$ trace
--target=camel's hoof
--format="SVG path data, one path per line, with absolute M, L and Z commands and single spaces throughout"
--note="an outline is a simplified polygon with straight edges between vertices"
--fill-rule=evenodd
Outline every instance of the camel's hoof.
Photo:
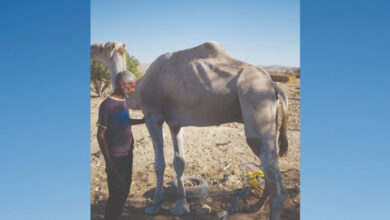
M 144 212 L 147 214 L 151 215 L 155 214 L 159 212 L 161 208 L 161 204 L 153 204 L 152 202 L 152 204 L 144 209 Z
M 171 208 L 170 211 L 173 215 L 182 215 L 189 212 L 189 209 L 187 204 L 183 205 L 177 205 Z

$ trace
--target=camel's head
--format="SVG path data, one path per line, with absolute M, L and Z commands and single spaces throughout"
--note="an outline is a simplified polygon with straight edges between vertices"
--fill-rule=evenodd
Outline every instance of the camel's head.
M 125 50 L 126 45 L 124 43 L 116 42 L 107 42 L 109 43 L 101 44 L 93 44 L 91 47 L 91 59 L 95 60 L 102 63 L 104 65 L 108 68 L 111 63 L 116 62 L 122 62 L 126 65 L 126 48 Z

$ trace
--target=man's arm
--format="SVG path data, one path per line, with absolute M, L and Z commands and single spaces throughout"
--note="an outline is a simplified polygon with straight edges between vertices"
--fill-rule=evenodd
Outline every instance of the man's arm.
M 117 172 L 116 166 L 115 165 L 112 160 L 111 156 L 109 152 L 107 143 L 105 137 L 105 135 L 106 129 L 103 128 L 99 126 L 98 128 L 97 137 L 97 138 L 101 152 L 102 152 L 107 166 L 109 171 L 116 172 Z
M 145 118 L 141 119 L 130 119 L 130 125 L 134 125 L 141 124 L 145 123 Z

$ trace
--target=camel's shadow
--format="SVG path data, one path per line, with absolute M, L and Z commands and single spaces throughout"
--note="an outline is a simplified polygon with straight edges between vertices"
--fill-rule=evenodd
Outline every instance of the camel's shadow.
M 148 215 L 144 213 L 144 209 L 150 202 L 154 194 L 155 188 L 150 189 L 143 194 L 144 200 L 143 202 L 132 201 L 131 197 L 130 197 L 126 206 L 120 219 L 177 219 L 198 219 L 213 220 L 218 219 L 217 214 L 219 210 L 229 210 L 231 207 L 234 201 L 242 189 L 224 191 L 211 189 L 209 193 L 209 197 L 199 202 L 188 201 L 190 212 L 181 216 L 175 216 L 170 213 L 169 209 L 175 205 L 175 202 L 178 197 L 170 184 L 169 186 L 164 186 L 164 203 L 159 213 L 155 215 Z M 252 190 L 243 195 L 238 201 L 231 214 L 231 219 L 268 219 L 269 213 L 269 198 L 267 193 L 263 193 L 261 197 Z M 293 203 L 293 198 L 298 198 L 295 196 L 299 196 L 299 188 L 296 186 L 287 188 L 290 198 L 286 203 L 281 216 L 281 219 L 290 219 L 299 220 L 299 203 L 297 204 Z M 91 219 L 103 219 L 104 213 L 104 209 L 106 201 L 102 200 L 95 204 L 91 205 Z M 299 171 L 291 169 L 281 173 L 286 181 L 297 181 L 299 178 Z M 206 204 L 211 207 L 211 212 L 205 215 L 199 215 L 196 211 Z
M 190 197 L 187 200 L 190 210 L 190 211 L 187 215 L 191 216 L 192 215 L 200 217 L 196 213 L 197 210 L 202 207 L 202 205 L 206 204 L 210 206 L 214 212 L 222 209 L 225 210 L 229 210 L 236 198 L 243 189 L 235 189 L 237 190 L 225 191 L 218 191 L 214 190 L 209 192 L 209 197 L 201 201 L 192 201 Z M 238 214 L 243 213 L 257 213 L 261 209 L 268 197 L 267 188 L 259 198 L 259 194 L 252 190 L 244 194 L 238 201 L 234 208 L 232 213 Z M 174 206 L 175 201 L 180 197 L 176 193 L 172 187 L 164 187 L 164 195 L 163 199 L 165 205 L 170 205 L 170 207 Z M 152 199 L 156 188 L 153 188 L 144 193 L 143 196 L 147 199 Z M 163 209 L 161 215 L 172 215 L 168 209 Z
M 229 210 L 240 191 L 238 190 L 220 192 L 222 191 L 210 191 L 208 199 L 198 202 L 194 202 L 188 201 L 190 212 L 178 217 L 171 214 L 169 208 L 174 206 L 177 195 L 169 189 L 164 192 L 164 203 L 159 213 L 155 215 L 148 215 L 144 213 L 145 203 L 140 204 L 132 202 L 131 205 L 127 205 L 123 210 L 123 213 L 120 219 L 193 219 L 216 219 L 218 210 Z M 266 199 L 266 195 L 259 198 L 254 192 L 248 192 L 240 198 L 237 204 L 234 208 L 232 214 L 254 214 L 260 211 Z M 96 204 L 91 205 L 91 219 L 103 219 L 104 211 L 105 201 L 100 201 Z M 205 204 L 209 205 L 212 209 L 210 213 L 205 215 L 200 215 L 196 212 Z M 145 192 L 143 196 L 148 199 L 152 199 L 155 188 Z

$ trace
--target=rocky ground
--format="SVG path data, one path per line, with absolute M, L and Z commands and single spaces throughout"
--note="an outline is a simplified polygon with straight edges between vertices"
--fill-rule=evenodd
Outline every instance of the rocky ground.
M 174 201 L 169 195 L 170 183 L 175 177 L 173 165 L 173 154 L 172 143 L 168 127 L 164 124 L 163 130 L 166 167 L 164 178 L 164 185 L 167 192 L 164 201 L 163 210 L 157 215 L 150 216 L 143 213 L 144 207 L 151 202 L 155 185 L 154 158 L 152 143 L 145 125 L 137 125 L 132 127 L 135 142 L 133 172 L 133 178 L 130 194 L 126 203 L 122 219 L 218 219 L 218 214 L 229 209 L 240 190 L 247 186 L 241 174 L 241 165 L 248 161 L 259 163 L 258 159 L 251 151 L 246 143 L 243 124 L 231 123 L 218 126 L 198 128 L 193 126 L 184 128 L 185 155 L 187 163 L 184 175 L 203 176 L 207 181 L 210 188 L 209 197 L 201 202 L 189 202 L 190 212 L 184 216 L 176 217 L 171 215 L 168 210 L 174 205 Z M 288 128 L 289 150 L 287 156 L 279 159 L 283 182 L 289 193 L 282 212 L 281 219 L 300 219 L 300 86 L 299 81 L 297 83 L 279 84 L 288 93 L 289 101 L 289 119 Z M 96 138 L 97 129 L 95 125 L 97 120 L 98 108 L 104 98 L 95 98 L 91 97 L 91 219 L 103 219 L 104 205 L 108 196 L 104 160 L 99 150 Z M 260 207 L 256 204 L 259 200 L 258 196 L 254 191 L 250 191 L 241 198 L 228 219 L 266 219 L 269 214 L 268 198 L 264 205 Z M 143 118 L 142 112 L 130 110 L 131 118 Z

